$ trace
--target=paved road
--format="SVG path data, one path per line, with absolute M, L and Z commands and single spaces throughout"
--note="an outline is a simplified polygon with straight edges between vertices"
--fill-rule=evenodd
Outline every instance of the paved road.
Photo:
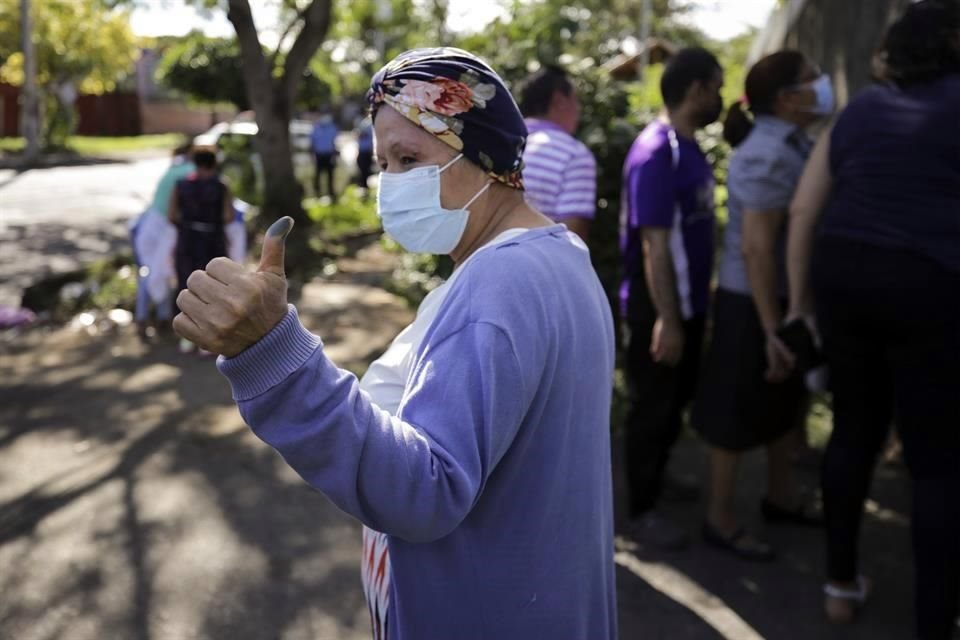
M 162 152 L 151 157 L 83 166 L 40 169 L 20 173 L 7 169 L 0 170 L 0 305 L 18 306 L 23 288 L 48 274 L 76 269 L 83 264 L 128 247 L 126 222 L 144 209 L 152 197 L 156 184 L 170 161 Z M 343 134 L 339 140 L 342 179 L 345 183 L 356 162 L 357 146 L 351 134 Z M 302 155 L 295 160 L 305 175 L 312 175 L 312 158 Z
M 34 170 L 18 173 L 12 170 L 0 170 L 0 305 L 18 305 L 23 288 L 46 274 L 74 269 L 82 264 L 127 246 L 126 221 L 144 209 L 169 160 L 164 156 L 85 166 Z

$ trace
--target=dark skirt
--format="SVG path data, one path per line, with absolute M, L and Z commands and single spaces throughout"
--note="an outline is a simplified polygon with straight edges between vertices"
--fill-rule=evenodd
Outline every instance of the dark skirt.
M 802 376 L 796 373 L 783 383 L 769 383 L 763 378 L 766 368 L 765 335 L 751 296 L 719 289 L 715 299 L 712 337 L 691 418 L 693 427 L 709 445 L 726 450 L 743 451 L 772 442 L 794 427 L 799 426 L 807 405 L 807 394 Z
M 215 258 L 226 256 L 226 237 L 221 225 L 213 231 L 197 231 L 182 224 L 178 236 L 178 240 L 175 255 L 175 264 L 178 278 L 179 290 L 185 289 L 187 279 L 193 271 L 205 269 L 208 263 Z

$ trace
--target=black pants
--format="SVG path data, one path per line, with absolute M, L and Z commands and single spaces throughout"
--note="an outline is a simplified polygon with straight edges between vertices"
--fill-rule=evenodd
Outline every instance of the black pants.
M 357 161 L 358 175 L 358 182 L 360 187 L 367 188 L 369 179 L 372 174 L 373 151 L 358 151 Z
M 336 165 L 338 156 L 335 154 L 325 154 L 315 153 L 314 192 L 316 196 L 320 196 L 320 180 L 321 174 L 325 174 L 327 182 L 327 192 L 333 200 L 336 198 L 334 178 Z
M 896 423 L 903 446 L 905 462 L 913 478 L 912 530 L 916 580 L 915 597 L 918 634 L 922 640 L 951 638 L 960 598 L 960 276 L 918 255 L 906 251 L 886 249 L 837 238 L 820 239 L 814 253 L 814 285 L 825 352 L 830 368 L 834 407 L 834 429 L 825 455 L 822 481 L 828 541 L 827 556 L 829 578 L 842 581 L 853 580 L 857 573 L 857 542 L 862 513 L 877 455 L 884 443 L 892 419 Z
M 698 315 L 684 322 L 685 344 L 682 359 L 675 368 L 654 362 L 649 352 L 652 329 L 657 316 L 643 285 L 633 287 L 630 312 L 628 318 L 630 333 L 627 352 L 626 371 L 632 404 L 627 419 L 625 439 L 626 449 L 625 462 L 630 495 L 629 500 L 631 517 L 636 517 L 655 507 L 661 493 L 663 478 L 671 450 L 682 430 L 684 411 L 694 397 L 698 380 L 706 316 Z

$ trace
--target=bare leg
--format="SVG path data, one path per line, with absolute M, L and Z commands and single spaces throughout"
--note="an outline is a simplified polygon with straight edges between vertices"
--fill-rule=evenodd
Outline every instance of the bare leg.
M 739 453 L 713 447 L 710 450 L 710 464 L 711 482 L 709 490 L 707 514 L 707 521 L 714 529 L 723 534 L 730 534 L 738 528 L 738 523 L 733 502 Z

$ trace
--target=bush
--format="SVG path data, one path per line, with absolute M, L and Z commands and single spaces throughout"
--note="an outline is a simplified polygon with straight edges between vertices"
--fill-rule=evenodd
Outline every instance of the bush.
M 304 208 L 307 215 L 324 237 L 333 238 L 340 236 L 375 232 L 381 227 L 374 200 L 367 192 L 354 185 L 349 185 L 335 202 L 328 197 L 304 199 Z
M 132 311 L 135 304 L 137 283 L 136 278 L 136 268 L 130 254 L 120 254 L 113 257 L 99 260 L 79 270 L 52 276 L 33 284 L 24 291 L 22 305 L 40 314 L 48 314 L 53 321 L 65 321 L 83 311 L 120 308 Z

